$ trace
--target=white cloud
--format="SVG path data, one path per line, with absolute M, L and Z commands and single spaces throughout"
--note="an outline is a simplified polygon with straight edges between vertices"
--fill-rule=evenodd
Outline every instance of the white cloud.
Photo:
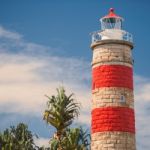
M 135 102 L 136 120 L 136 130 L 137 136 L 136 134 L 137 139 L 138 149 L 140 150 L 144 149 L 145 150 L 149 150 L 150 144 L 149 142 L 150 138 L 150 125 L 149 127 L 150 119 L 150 86 L 150 79 L 148 78 L 143 77 L 139 76 L 135 76 Z
M 10 103 L 14 103 L 8 111 L 13 112 L 32 113 L 30 112 L 40 113 L 41 107 L 45 104 L 44 97 L 45 94 L 51 94 L 55 93 L 55 90 L 59 85 L 64 84 L 67 89 L 67 91 L 71 92 L 71 88 L 76 95 L 77 99 L 82 99 L 81 102 L 85 106 L 87 107 L 86 102 L 90 99 L 84 99 L 89 96 L 86 93 L 86 89 L 89 89 L 83 84 L 82 86 L 83 80 L 87 80 L 88 76 L 84 72 L 82 65 L 85 62 L 78 60 L 74 59 L 60 58 L 53 57 L 51 56 L 47 58 L 41 57 L 41 60 L 32 57 L 19 55 L 3 54 L 0 60 L 0 92 L 1 110 L 3 110 L 4 106 Z M 5 58 L 6 63 L 1 64 L 4 60 Z M 15 107 L 17 103 L 18 107 Z M 80 75 L 82 73 L 83 77 Z
M 20 40 L 22 37 L 22 35 L 18 34 L 19 33 L 9 31 L 4 28 L 1 26 L 0 27 L 0 38 L 5 38 L 13 40 Z

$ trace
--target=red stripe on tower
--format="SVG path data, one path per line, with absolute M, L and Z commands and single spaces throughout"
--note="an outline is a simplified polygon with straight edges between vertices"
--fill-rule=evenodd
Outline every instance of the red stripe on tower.
M 126 132 L 135 133 L 135 123 L 134 114 L 134 110 L 126 107 L 106 107 L 104 108 L 97 108 L 92 111 L 92 133 L 98 132 L 111 131 L 119 131 Z
M 131 89 L 133 89 L 133 71 L 131 67 L 129 67 L 121 65 L 103 65 L 101 66 L 100 66 L 93 68 L 92 73 L 93 78 L 92 81 L 92 88 L 93 90 L 97 88 L 104 87 L 123 87 Z

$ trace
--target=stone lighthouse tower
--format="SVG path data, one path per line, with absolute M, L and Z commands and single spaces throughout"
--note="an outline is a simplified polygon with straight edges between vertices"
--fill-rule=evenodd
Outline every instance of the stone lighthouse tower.
M 93 52 L 92 67 L 92 110 L 91 135 L 92 139 L 91 146 L 91 150 L 136 150 L 135 137 L 135 126 L 134 105 L 133 82 L 133 65 L 132 52 L 133 46 L 132 39 L 132 35 L 122 29 L 123 18 L 115 14 L 113 8 L 111 8 L 108 15 L 100 19 L 101 25 L 101 31 L 94 32 L 92 35 L 92 42 L 91 47 Z

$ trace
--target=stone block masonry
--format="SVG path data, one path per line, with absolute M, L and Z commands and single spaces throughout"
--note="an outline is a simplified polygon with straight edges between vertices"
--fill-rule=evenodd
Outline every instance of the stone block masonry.
M 97 88 L 93 90 L 92 91 L 92 110 L 96 108 L 103 107 L 110 107 L 114 106 L 118 107 L 116 106 L 132 108 L 133 110 L 134 106 L 134 99 L 133 90 L 128 88 L 116 87 L 103 87 L 101 88 Z M 123 98 L 125 99 L 120 99 Z
M 127 65 L 132 65 L 133 63 L 131 51 L 131 48 L 129 46 L 118 44 L 117 46 L 114 44 L 106 44 L 108 45 L 104 45 L 96 46 L 93 52 L 93 60 L 92 64 L 95 65 L 95 64 L 104 62 L 106 63 L 110 62 L 114 63 L 117 62 L 121 63 L 123 62 Z
M 98 132 L 111 131 L 119 131 L 126 132 L 135 133 L 135 126 L 134 121 L 135 123 L 134 116 L 134 110 L 126 107 L 104 107 L 102 108 L 95 108 L 92 112 L 92 133 Z
M 91 124 L 91 150 L 136 150 L 135 137 L 135 131 L 136 133 L 135 125 L 134 102 L 134 98 L 133 89 L 134 91 L 133 82 L 133 63 L 131 51 L 132 47 L 132 43 L 127 42 L 119 40 L 102 40 L 92 45 L 93 52 L 92 69 L 92 106 L 91 117 L 92 115 Z
M 109 131 L 105 132 L 99 132 L 93 133 L 91 137 L 92 141 L 91 146 L 92 150 L 134 150 L 136 149 L 135 144 L 135 134 L 127 132 L 119 132 L 115 131 L 111 132 L 112 131 Z
M 133 72 L 131 67 L 129 67 L 121 65 L 104 65 L 97 67 L 93 68 L 92 73 L 92 88 L 93 90 L 97 88 L 104 87 L 123 87 L 131 89 L 133 89 Z

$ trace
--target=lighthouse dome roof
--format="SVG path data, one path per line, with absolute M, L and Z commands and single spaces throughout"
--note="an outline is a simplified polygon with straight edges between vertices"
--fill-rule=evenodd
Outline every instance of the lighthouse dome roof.
M 115 18 L 123 20 L 123 18 L 119 16 L 116 14 L 115 15 L 114 8 L 110 8 L 109 10 L 109 14 L 101 18 L 104 19 L 111 18 Z

